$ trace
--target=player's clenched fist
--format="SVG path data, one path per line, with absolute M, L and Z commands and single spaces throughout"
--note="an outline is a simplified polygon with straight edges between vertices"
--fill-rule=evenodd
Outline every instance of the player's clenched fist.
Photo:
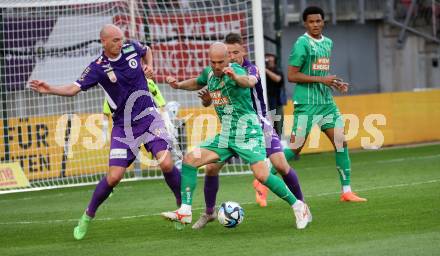
M 148 79 L 153 79 L 154 77 L 154 72 L 152 67 L 148 65 L 144 65 L 143 67 L 143 71 L 145 75 Z
M 230 77 L 234 79 L 236 75 L 232 68 L 230 67 L 226 67 L 223 69 L 223 73 Z
M 177 89 L 179 88 L 178 82 L 176 78 L 171 76 L 167 76 L 169 77 L 166 77 L 166 81 L 172 88 Z
M 205 90 L 201 90 L 198 92 L 198 96 L 202 101 L 202 105 L 205 107 L 207 107 L 211 105 L 212 101 L 212 99 L 208 90 L 206 88 Z

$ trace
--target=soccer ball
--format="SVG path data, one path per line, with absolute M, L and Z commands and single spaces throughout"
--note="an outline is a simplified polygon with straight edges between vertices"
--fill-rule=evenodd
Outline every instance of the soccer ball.
M 218 215 L 218 220 L 222 226 L 229 228 L 233 228 L 237 226 L 243 221 L 244 217 L 244 211 L 243 209 L 238 203 L 229 201 L 221 204 L 219 208 Z

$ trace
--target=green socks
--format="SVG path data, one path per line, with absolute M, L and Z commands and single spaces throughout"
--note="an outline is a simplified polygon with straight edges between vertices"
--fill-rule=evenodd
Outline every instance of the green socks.
M 181 179 L 181 190 L 182 204 L 192 205 L 192 195 L 196 187 L 197 179 L 197 171 L 198 169 L 190 165 L 184 163 L 182 164 Z
M 284 148 L 284 152 L 283 150 L 286 160 L 288 161 L 292 160 L 295 156 L 295 152 L 291 149 L 288 147 Z
M 271 163 L 270 165 L 270 173 L 274 175 L 277 175 L 278 172 L 277 171 L 273 165 Z
M 267 187 L 280 198 L 289 203 L 289 205 L 293 205 L 297 200 L 295 196 L 292 193 L 287 187 L 285 183 L 278 177 L 270 173 L 268 178 L 267 179 L 263 184 Z
M 335 153 L 336 163 L 336 167 L 338 171 L 340 177 L 340 181 L 342 186 L 346 186 L 350 185 L 351 166 L 351 162 L 349 157 L 348 148 L 345 146 L 343 151 L 341 152 L 336 151 Z

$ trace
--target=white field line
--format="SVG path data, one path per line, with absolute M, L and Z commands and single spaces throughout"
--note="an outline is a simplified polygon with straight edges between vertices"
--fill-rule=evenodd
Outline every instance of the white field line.
M 428 184 L 436 183 L 440 182 L 440 179 L 431 180 L 419 182 L 406 183 L 390 185 L 386 186 L 379 186 L 363 189 L 356 190 L 362 192 L 369 191 L 385 189 L 390 189 L 402 187 L 407 187 Z M 33 220 L 27 221 L 5 222 L 0 222 L 0 225 L 19 225 L 42 224 L 49 224 L 71 222 L 77 222 L 79 219 L 65 219 L 61 220 L 53 220 L 31 221 Z M 131 219 L 149 217 L 156 216 L 160 216 L 160 213 L 155 213 L 149 214 L 126 216 L 113 218 L 97 218 L 93 221 L 109 221 Z M 322 193 L 306 196 L 309 197 L 321 197 L 329 195 L 338 194 L 341 192 L 337 191 L 339 192 L 334 192 Z M 245 202 L 239 204 L 243 205 L 248 205 L 255 204 L 255 202 Z M 204 210 L 203 206 L 198 208 L 193 208 L 193 210 Z M 273 200 L 267 200 L 270 201 L 276 201 L 281 199 L 275 199 Z
M 402 158 L 397 158 L 386 160 L 369 161 L 353 163 L 354 166 L 371 164 L 374 163 L 390 163 L 415 160 L 426 159 L 436 158 L 440 157 L 440 154 L 433 154 L 435 155 L 430 155 L 414 157 Z M 35 199 L 41 199 L 48 198 L 57 197 L 65 195 L 65 193 L 54 193 L 56 194 L 38 196 L 38 195 L 34 196 L 30 196 L 16 199 L 8 199 L 0 200 L 0 205 L 2 202 L 15 201 L 25 201 Z M 324 168 L 323 166 L 316 166 L 314 167 L 307 167 L 300 169 L 303 170 L 310 170 Z M 130 186 L 125 186 L 123 187 L 118 187 L 117 189 L 118 191 L 123 190 L 128 190 L 133 188 Z M 248 173 L 233 174 L 235 175 L 246 174 L 250 174 L 250 172 L 246 172 Z M 93 191 L 93 188 L 90 188 L 90 191 Z M 231 174 L 229 174 L 224 175 L 227 176 Z

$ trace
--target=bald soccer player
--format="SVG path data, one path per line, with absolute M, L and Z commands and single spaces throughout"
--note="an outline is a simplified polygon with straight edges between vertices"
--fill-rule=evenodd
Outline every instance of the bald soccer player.
M 180 205 L 180 172 L 174 165 L 170 152 L 170 141 L 163 121 L 155 106 L 148 90 L 146 74 L 151 71 L 146 64 L 143 69 L 142 63 L 148 63 L 152 55 L 148 49 L 137 42 L 123 43 L 123 32 L 117 27 L 109 23 L 103 27 L 100 33 L 100 38 L 103 48 L 102 54 L 87 67 L 77 81 L 68 85 L 52 86 L 41 80 L 34 80 L 29 83 L 32 90 L 44 94 L 50 94 L 64 96 L 74 96 L 81 91 L 85 91 L 98 84 L 103 88 L 110 106 L 114 111 L 109 160 L 109 169 L 107 174 L 97 185 L 89 204 L 74 230 L 74 238 L 78 240 L 83 239 L 88 231 L 88 227 L 98 208 L 108 197 L 116 185 L 121 181 L 127 168 L 134 160 L 141 144 L 159 160 L 159 165 L 165 177 L 167 184 L 174 193 L 178 205 Z
M 210 163 L 223 162 L 232 156 L 237 155 L 249 164 L 255 178 L 265 185 L 279 197 L 285 201 L 292 207 L 296 220 L 297 229 L 304 229 L 311 220 L 311 215 L 307 205 L 292 194 L 280 178 L 270 173 L 268 167 L 265 162 L 266 154 L 263 132 L 257 115 L 252 105 L 250 88 L 256 83 L 251 83 L 245 69 L 235 63 L 230 63 L 227 46 L 223 43 L 218 42 L 211 45 L 209 50 L 210 66 L 204 69 L 199 77 L 179 82 L 174 77 L 168 77 L 167 82 L 172 88 L 192 91 L 201 89 L 206 85 L 209 92 L 217 114 L 221 122 L 221 131 L 212 139 L 207 140 L 196 149 L 185 155 L 182 167 L 182 181 L 181 186 L 182 204 L 179 210 L 161 213 L 166 218 L 184 224 L 192 223 L 192 214 L 191 207 L 197 180 L 197 168 Z

